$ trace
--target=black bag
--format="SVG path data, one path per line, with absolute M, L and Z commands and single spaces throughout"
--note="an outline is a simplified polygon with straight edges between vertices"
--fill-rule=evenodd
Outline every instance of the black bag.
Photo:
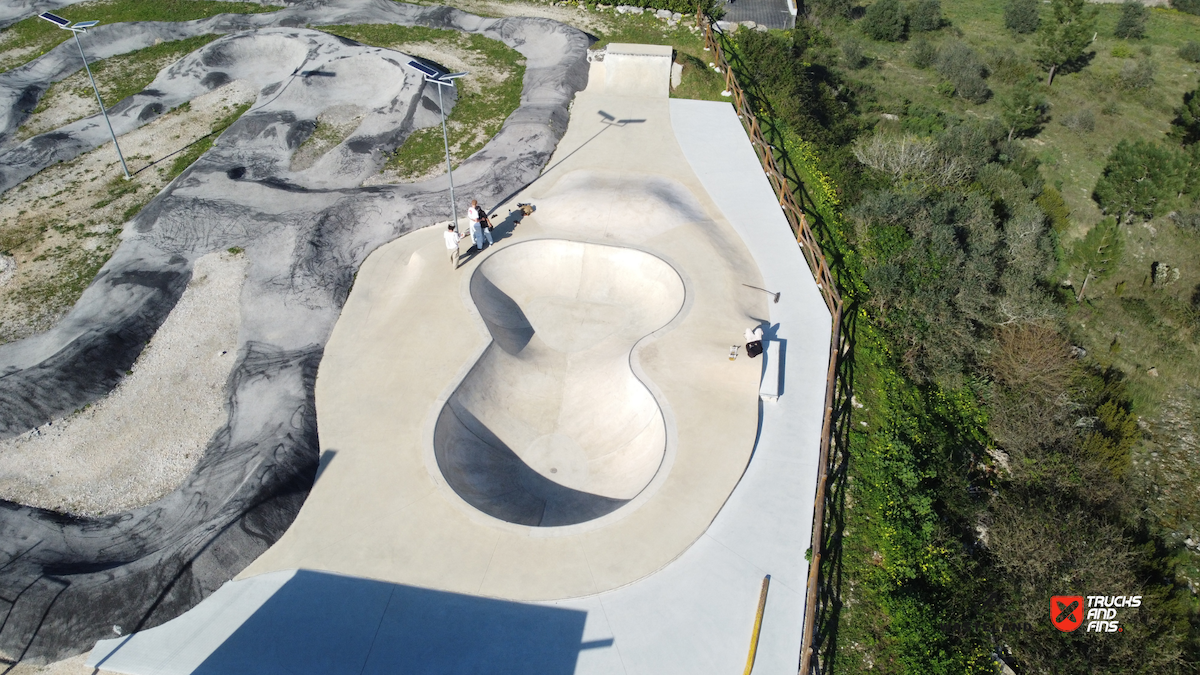
M 763 353 L 763 348 L 761 339 L 751 342 L 746 344 L 746 352 L 750 358 L 754 358 Z

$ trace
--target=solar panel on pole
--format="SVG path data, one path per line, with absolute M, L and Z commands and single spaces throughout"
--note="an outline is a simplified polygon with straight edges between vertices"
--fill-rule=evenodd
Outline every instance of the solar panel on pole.
M 425 64 L 415 60 L 409 60 L 408 65 L 421 72 L 428 77 L 436 79 L 441 75 L 441 72 Z
M 71 22 L 64 18 L 48 12 L 44 12 L 38 17 L 66 28 Z

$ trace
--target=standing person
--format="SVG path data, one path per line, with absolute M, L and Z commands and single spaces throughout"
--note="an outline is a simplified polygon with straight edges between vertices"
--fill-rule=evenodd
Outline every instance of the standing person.
M 477 249 L 482 250 L 485 238 L 488 244 L 494 244 L 491 233 L 490 228 L 483 210 L 479 208 L 477 200 L 473 199 L 468 210 L 468 219 L 470 220 L 471 234 Z
M 454 224 L 450 224 L 444 234 L 444 238 L 449 254 L 451 263 L 457 268 L 459 263 L 459 243 L 463 236 L 455 230 Z

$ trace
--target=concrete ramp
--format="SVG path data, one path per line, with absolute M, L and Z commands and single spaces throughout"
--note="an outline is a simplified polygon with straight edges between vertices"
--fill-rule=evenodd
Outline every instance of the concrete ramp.
M 606 47 L 603 59 L 606 89 L 608 95 L 658 98 L 667 98 L 669 94 L 673 48 L 667 45 L 658 45 L 611 43 Z
M 566 526 L 588 521 L 616 510 L 646 488 L 660 467 L 666 449 L 666 429 L 660 405 L 631 369 L 631 357 L 640 341 L 673 320 L 684 302 L 684 285 L 677 272 L 660 258 L 634 249 L 573 241 L 542 239 L 508 247 L 487 258 L 472 274 L 470 294 L 493 340 L 443 408 L 435 427 L 434 447 L 439 469 L 455 492 L 478 510 L 505 521 L 530 526 Z

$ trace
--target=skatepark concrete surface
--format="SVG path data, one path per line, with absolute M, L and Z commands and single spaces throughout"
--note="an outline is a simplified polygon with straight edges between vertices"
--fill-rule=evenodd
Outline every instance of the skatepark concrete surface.
M 591 62 L 587 88 L 574 98 L 569 127 L 540 176 L 498 207 L 496 244 L 454 266 L 443 243 L 442 224 L 415 231 L 377 249 L 362 265 L 324 352 L 315 385 L 322 460 L 311 492 L 288 532 L 237 577 L 183 616 L 155 628 L 97 643 L 86 663 L 101 670 L 133 674 L 334 672 L 525 673 L 733 673 L 745 667 L 762 578 L 772 575 L 754 673 L 794 673 L 798 664 L 831 323 L 828 312 L 736 115 L 727 103 L 674 100 L 647 90 L 650 74 L 608 78 L 606 57 Z M 746 327 L 758 324 L 779 355 L 777 363 L 727 357 Z M 781 382 L 778 400 L 758 399 L 764 368 Z M 621 70 L 637 70 L 637 48 L 617 45 Z M 531 217 L 508 212 L 518 201 L 536 205 Z M 647 49 L 646 72 L 661 70 L 661 57 Z M 743 283 L 781 292 L 779 303 Z

